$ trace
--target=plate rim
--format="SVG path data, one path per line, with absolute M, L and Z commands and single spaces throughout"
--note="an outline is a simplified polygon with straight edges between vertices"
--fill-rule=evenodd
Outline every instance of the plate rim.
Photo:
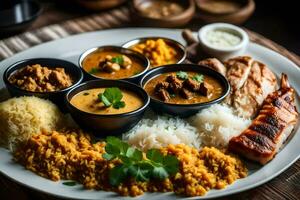
M 90 34 L 95 34 L 105 32 L 117 31 L 136 30 L 134 29 L 143 30 L 166 30 L 170 31 L 171 30 L 175 32 L 182 31 L 182 29 L 177 29 L 157 28 L 112 28 L 114 29 L 109 29 L 84 33 L 73 35 L 67 37 L 54 40 L 39 44 L 35 46 L 25 50 L 17 53 L 12 56 L 1 61 L 0 65 L 8 59 L 13 59 L 14 56 L 20 55 L 29 50 L 35 49 L 45 45 L 45 44 L 61 42 L 63 40 L 71 40 L 78 37 L 79 39 L 83 35 L 87 35 L 86 38 Z M 279 175 L 287 169 L 293 164 L 300 158 L 300 152 L 294 159 L 278 171 L 267 178 L 250 185 L 246 186 L 241 189 L 232 189 L 228 191 L 224 194 L 220 193 L 220 194 L 217 193 L 212 196 L 208 196 L 204 195 L 205 196 L 189 197 L 184 199 L 196 199 L 203 198 L 208 199 L 226 196 L 242 192 L 251 189 L 268 182 Z M 15 177 L 12 177 L 5 173 L 0 168 L 0 173 L 9 179 L 31 189 L 54 196 L 67 199 L 74 199 L 74 197 L 63 196 L 63 194 L 58 194 L 50 192 L 44 189 L 37 188 L 29 184 L 18 181 Z M 289 63 L 300 73 L 300 67 L 292 61 L 278 52 L 277 52 L 262 45 L 258 44 L 254 42 L 251 42 L 251 46 L 252 45 L 258 46 L 266 51 L 270 51 L 281 57 L 279 58 L 284 60 Z M 0 154 L 4 149 L 5 148 L 0 148 Z M 299 131 L 299 126 L 295 133 Z M 2 66 L 6 68 L 8 66 Z M 77 199 L 83 199 L 78 197 Z M 34 172 L 29 171 L 32 173 Z

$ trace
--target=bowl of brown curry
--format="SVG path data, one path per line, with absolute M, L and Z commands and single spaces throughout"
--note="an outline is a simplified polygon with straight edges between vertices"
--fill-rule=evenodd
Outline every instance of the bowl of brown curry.
M 4 73 L 3 78 L 5 84 L 11 96 L 36 96 L 41 98 L 48 99 L 52 101 L 57 104 L 60 108 L 64 109 L 64 97 L 67 92 L 72 88 L 78 85 L 82 82 L 83 78 L 83 74 L 80 68 L 74 64 L 70 62 L 63 60 L 51 58 L 33 58 L 35 59 L 30 59 L 18 61 L 7 68 Z
M 87 79 L 92 80 L 98 79 L 107 80 L 124 80 L 132 82 L 138 82 L 141 78 L 144 73 L 149 69 L 150 63 L 148 59 L 143 55 L 135 51 L 117 46 L 104 46 L 92 48 L 86 51 L 80 56 L 79 61 L 79 65 L 82 69 Z
M 221 102 L 228 94 L 230 90 L 230 86 L 227 80 L 224 76 L 217 72 L 204 66 L 191 64 L 175 64 L 173 65 L 163 66 L 150 70 L 142 79 L 140 84 L 152 99 L 150 105 L 154 111 L 182 117 L 186 117 L 196 113 L 201 109 L 205 108 L 213 104 Z

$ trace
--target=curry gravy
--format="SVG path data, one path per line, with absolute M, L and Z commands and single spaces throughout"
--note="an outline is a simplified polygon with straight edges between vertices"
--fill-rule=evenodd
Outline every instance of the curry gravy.
M 118 114 L 130 112 L 136 110 L 141 107 L 143 106 L 143 102 L 141 98 L 139 96 L 132 92 L 127 90 L 122 90 L 123 97 L 122 99 L 125 103 L 125 107 L 117 109 L 113 108 L 112 106 L 108 107 L 105 107 L 103 103 L 98 100 L 98 94 L 100 93 L 104 93 L 104 92 L 106 88 L 94 88 L 96 89 L 91 89 L 82 91 L 71 98 L 70 102 L 71 104 L 80 110 L 86 112 L 94 114 L 99 114 L 103 115 L 108 114 L 106 115 L 113 114 Z
M 91 74 L 100 78 L 109 79 L 119 79 L 128 78 L 140 73 L 145 70 L 145 65 L 144 67 L 140 60 L 133 56 L 125 54 L 124 55 L 125 55 L 131 59 L 132 63 L 131 67 L 128 69 L 121 69 L 112 73 L 107 72 L 102 70 L 98 70 L 95 72 L 91 73 L 93 70 L 98 68 L 99 62 L 109 55 L 113 57 L 121 56 L 122 54 L 117 52 L 111 51 L 96 51 L 92 53 L 86 56 L 86 57 L 82 62 L 83 69 L 87 72 Z
M 212 91 L 208 96 L 204 96 L 198 93 L 197 92 L 193 93 L 193 98 L 188 99 L 182 98 L 183 97 L 177 94 L 169 96 L 172 97 L 165 103 L 178 104 L 190 104 L 203 103 L 211 101 L 216 99 L 223 95 L 224 89 L 220 82 L 216 79 L 211 76 L 207 75 L 204 75 L 203 83 L 204 82 L 205 82 L 214 87 Z M 165 73 L 158 76 L 150 80 L 145 84 L 144 88 L 149 95 L 153 98 L 159 100 L 161 100 L 158 96 L 155 89 L 156 85 L 161 82 L 164 82 L 169 75 L 176 75 L 176 72 L 168 72 L 170 73 Z M 187 72 L 188 76 L 192 77 L 198 74 L 199 73 L 193 72 Z

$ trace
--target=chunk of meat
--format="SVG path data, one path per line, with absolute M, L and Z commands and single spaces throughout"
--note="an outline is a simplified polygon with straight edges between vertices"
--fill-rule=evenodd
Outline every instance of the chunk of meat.
M 272 93 L 264 100 L 262 108 L 259 113 L 259 115 L 255 118 L 250 126 L 238 136 L 231 139 L 229 143 L 229 150 L 233 151 L 251 160 L 265 164 L 273 158 L 292 131 L 298 119 L 298 113 L 295 104 L 294 89 L 289 86 L 286 75 L 282 73 L 281 84 L 281 88 L 278 90 Z
M 257 61 L 254 61 L 251 66 L 251 69 L 246 81 L 240 89 L 235 91 L 231 94 L 232 98 L 232 105 L 235 109 L 237 114 L 245 118 L 251 118 L 255 117 L 263 102 L 263 101 L 267 96 L 269 94 L 276 90 L 277 83 L 275 75 L 263 64 Z
M 184 88 L 183 87 L 180 91 L 180 95 L 184 98 L 186 99 L 190 99 L 193 98 L 193 93 L 188 90 Z
M 172 93 L 179 93 L 183 85 L 181 81 L 174 75 L 171 75 L 167 77 L 166 80 L 169 84 L 169 91 L 170 89 Z
M 166 89 L 166 91 L 169 87 L 169 83 L 165 81 L 163 82 L 159 82 L 155 87 L 155 91 L 159 91 L 161 89 Z
M 64 68 L 52 68 L 44 67 L 38 64 L 36 64 L 29 66 L 29 65 L 22 68 L 12 75 L 9 78 L 10 83 L 14 84 L 22 89 L 29 91 L 38 92 L 46 92 L 57 91 L 68 87 L 72 85 L 72 79 L 69 74 L 65 72 Z
M 170 75 L 166 77 L 166 81 L 169 83 L 171 83 L 175 81 L 177 81 L 177 79 L 176 75 Z
M 207 58 L 209 59 L 205 59 L 198 62 L 198 64 L 209 68 L 214 70 L 220 73 L 224 76 L 226 76 L 226 72 L 227 70 L 225 66 L 224 66 L 222 62 L 215 58 Z
M 233 90 L 237 90 L 241 88 L 243 86 L 247 79 L 251 69 L 252 64 L 254 61 L 251 57 L 245 56 L 239 56 L 241 57 L 232 58 L 225 62 L 225 67 L 226 65 L 227 71 L 226 76 Z
M 209 96 L 209 95 L 213 89 L 213 86 L 206 82 L 202 82 L 200 85 L 199 92 L 201 94 L 204 96 L 207 96 L 205 97 Z
M 163 89 L 161 89 L 156 92 L 159 98 L 163 101 L 168 101 L 170 98 L 170 96 L 167 90 Z
M 189 78 L 183 82 L 183 87 L 184 87 L 189 90 L 195 92 L 199 91 L 200 87 L 200 83 L 196 81 Z

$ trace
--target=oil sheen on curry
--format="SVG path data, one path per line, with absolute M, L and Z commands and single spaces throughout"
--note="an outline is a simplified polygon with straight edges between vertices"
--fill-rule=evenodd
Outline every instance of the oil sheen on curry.
M 82 91 L 77 94 L 71 99 L 70 103 L 78 109 L 88 113 L 104 115 L 117 114 L 127 113 L 138 109 L 143 106 L 143 102 L 141 98 L 136 94 L 131 91 L 127 90 L 119 90 L 121 89 L 114 87 L 110 88 L 95 88 Z
M 178 72 L 171 72 L 162 74 L 150 80 L 145 84 L 144 88 L 151 97 L 155 99 L 163 101 L 167 103 L 178 104 L 188 104 L 203 103 L 211 101 L 216 99 L 220 97 L 223 93 L 224 89 L 220 82 L 212 76 L 199 74 L 196 72 L 186 72 L 180 71 Z
M 107 79 L 122 79 L 131 77 L 142 72 L 146 68 L 142 64 L 140 60 L 131 55 L 127 55 L 116 52 L 111 50 L 109 51 L 96 51 L 90 54 L 83 60 L 82 65 L 84 70 L 89 73 L 100 78 Z

